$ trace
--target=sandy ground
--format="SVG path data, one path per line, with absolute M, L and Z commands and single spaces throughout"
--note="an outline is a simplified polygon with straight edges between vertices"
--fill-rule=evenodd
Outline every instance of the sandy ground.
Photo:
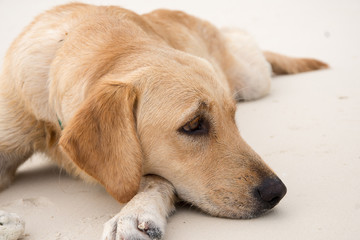
M 281 203 L 267 215 L 251 220 L 235 220 L 215 218 L 182 206 L 169 220 L 165 240 L 232 239 L 359 239 L 360 233 L 360 127 L 360 6 L 359 0 L 347 1 L 314 0 L 292 1 L 287 0 L 261 1 L 232 1 L 228 0 L 218 1 L 140 1 L 127 1 L 87 1 L 94 3 L 121 5 L 141 13 L 157 8 L 181 9 L 211 21 L 218 26 L 234 26 L 246 29 L 254 34 L 262 48 L 297 56 L 310 56 L 324 60 L 332 66 L 330 70 L 321 71 L 291 76 L 278 77 L 274 79 L 272 93 L 267 97 L 258 101 L 239 104 L 236 117 L 242 135 L 279 175 L 288 187 L 288 193 Z M 68 176 L 49 163 L 43 163 L 45 157 L 38 155 L 21 167 L 15 182 L 10 188 L 0 193 L 0 209 L 17 213 L 26 220 L 26 240 L 94 240 L 100 238 L 103 223 L 120 210 L 121 206 L 99 186 L 90 186 Z M 67 1 L 54 0 L 10 1 L 0 0 L 0 50 L 1 62 L 7 48 L 21 30 L 36 15 L 47 8 Z

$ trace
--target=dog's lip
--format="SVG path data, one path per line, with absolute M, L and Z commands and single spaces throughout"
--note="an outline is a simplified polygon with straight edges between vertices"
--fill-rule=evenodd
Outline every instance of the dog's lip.
M 190 202 L 182 199 L 177 196 L 178 197 L 180 201 L 176 202 L 178 206 L 188 208 L 214 217 L 233 219 L 251 219 L 263 216 L 263 215 L 269 213 L 272 208 L 255 200 L 256 204 L 254 204 L 244 211 L 239 210 L 241 209 L 230 208 L 229 206 L 225 207 L 221 207 L 212 205 L 213 206 L 209 208 L 203 207 L 205 206 L 200 206 L 195 202 Z
M 179 201 L 176 205 L 194 210 L 210 215 L 214 217 L 218 217 L 232 219 L 251 219 L 259 217 L 269 213 L 280 201 L 282 197 L 276 200 L 277 202 L 271 204 L 260 200 L 254 196 L 248 203 L 250 204 L 246 207 L 244 203 L 244 205 L 237 203 L 238 205 L 235 204 L 232 206 L 229 205 L 221 206 L 213 201 L 209 198 L 205 196 L 199 197 L 197 201 L 188 196 L 186 191 L 181 191 L 182 194 L 179 194 L 175 186 L 175 194 Z
M 269 212 L 270 209 L 262 208 L 258 208 L 254 211 L 250 211 L 245 213 L 240 213 L 233 210 L 231 211 L 228 210 L 220 211 L 217 213 L 216 214 L 208 213 L 205 210 L 205 213 L 210 214 L 211 216 L 224 218 L 233 219 L 243 219 L 243 220 L 256 218 L 259 217 L 260 217 Z M 204 212 L 204 210 L 200 210 L 202 211 Z

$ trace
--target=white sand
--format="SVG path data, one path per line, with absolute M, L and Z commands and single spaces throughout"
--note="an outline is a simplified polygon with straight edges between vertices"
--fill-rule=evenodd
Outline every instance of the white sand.
M 102 1 L 108 3 L 120 5 L 142 12 L 161 7 L 185 10 L 214 22 L 219 26 L 235 26 L 247 29 L 253 33 L 263 48 L 291 55 L 316 57 L 329 63 L 333 67 L 329 70 L 275 78 L 271 95 L 258 101 L 239 104 L 237 119 L 242 135 L 279 175 L 288 187 L 288 193 L 278 206 L 267 215 L 253 220 L 233 220 L 216 218 L 182 207 L 168 222 L 166 240 L 231 239 L 359 239 L 360 233 L 360 33 L 360 2 L 356 0 L 340 1 L 317 0 L 232 1 L 228 0 L 220 1 L 138 1 L 127 1 Z M 16 213 L 26 220 L 25 240 L 96 240 L 101 236 L 102 224 L 122 208 L 100 186 L 90 186 L 69 177 L 50 165 L 38 163 L 42 158 L 37 156 L 23 167 L 12 186 L 0 194 L 0 209 Z M 10 43 L 25 25 L 37 14 L 51 6 L 65 1 L 34 0 L 30 1 L 0 1 L 0 55 L 2 59 Z

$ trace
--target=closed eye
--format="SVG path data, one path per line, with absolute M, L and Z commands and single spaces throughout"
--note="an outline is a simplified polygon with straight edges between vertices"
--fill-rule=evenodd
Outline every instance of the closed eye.
M 188 122 L 178 130 L 180 132 L 184 134 L 191 135 L 204 135 L 208 134 L 209 130 L 209 125 L 208 121 L 204 118 L 200 116 L 195 117 L 195 118 Z

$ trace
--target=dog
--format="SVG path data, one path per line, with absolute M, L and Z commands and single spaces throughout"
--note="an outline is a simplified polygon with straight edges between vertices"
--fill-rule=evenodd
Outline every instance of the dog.
M 38 16 L 13 43 L 6 54 L 0 80 L 0 190 L 8 187 L 14 179 L 16 169 L 35 152 L 43 152 L 68 172 L 87 181 L 100 183 L 118 202 L 127 203 L 121 212 L 105 223 L 102 239 L 162 239 L 165 229 L 166 219 L 175 210 L 174 203 L 179 200 L 185 201 L 213 216 L 244 219 L 256 217 L 271 209 L 283 198 L 287 191 L 285 185 L 240 136 L 235 120 L 236 102 L 259 99 L 270 91 L 272 74 L 291 74 L 320 69 L 329 67 L 324 63 L 314 59 L 289 57 L 275 53 L 261 51 L 249 34 L 240 30 L 216 28 L 208 22 L 180 11 L 158 10 L 143 15 L 115 6 L 97 6 L 75 3 L 56 7 Z

